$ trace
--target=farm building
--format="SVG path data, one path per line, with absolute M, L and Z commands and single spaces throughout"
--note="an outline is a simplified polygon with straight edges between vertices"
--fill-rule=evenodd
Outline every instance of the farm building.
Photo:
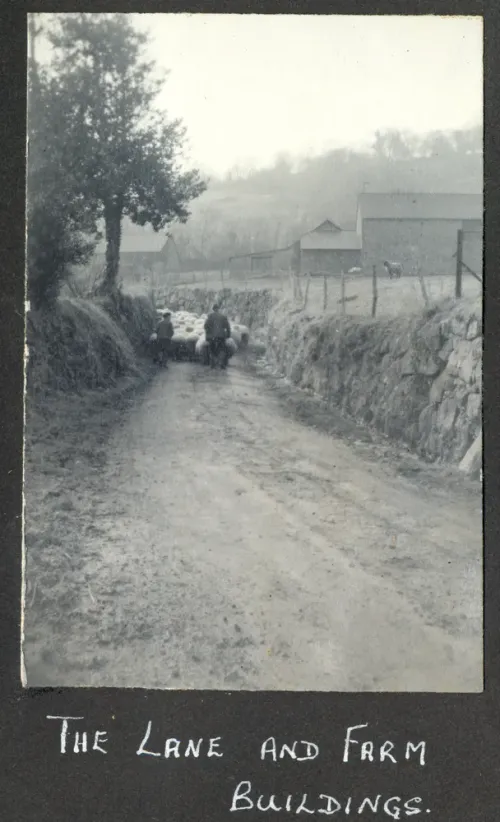
M 256 276 L 283 270 L 289 270 L 292 263 L 293 251 L 293 246 L 289 246 L 285 248 L 256 252 L 233 256 L 228 261 L 229 272 L 233 275 L 244 274 L 250 274 Z
M 370 272 L 374 264 L 381 271 L 384 260 L 402 263 L 404 273 L 411 273 L 418 264 L 424 274 L 452 274 L 455 269 L 454 255 L 457 249 L 457 234 L 459 229 L 464 229 L 464 262 L 478 274 L 482 272 L 482 228 L 483 208 L 482 195 L 466 194 L 398 193 L 363 193 L 358 197 L 357 230 L 362 242 L 362 265 L 365 272 Z
M 350 268 L 359 266 L 361 258 L 361 239 L 357 232 L 344 230 L 330 220 L 325 220 L 316 228 L 302 236 L 294 245 L 293 269 L 299 273 L 322 273 L 339 274 L 343 271 L 347 272 Z
M 229 261 L 229 269 L 232 274 L 243 272 L 257 275 L 292 269 L 298 274 L 313 273 L 323 273 L 340 274 L 342 270 L 347 271 L 351 268 L 360 265 L 361 251 L 361 242 L 357 232 L 343 230 L 330 220 L 325 220 L 319 226 L 303 235 L 291 245 L 284 248 L 258 252 L 232 257 Z
M 120 275 L 127 280 L 140 280 L 147 276 L 160 276 L 179 267 L 180 259 L 173 238 L 166 235 L 165 231 L 155 232 L 150 225 L 140 226 L 133 223 L 125 216 L 122 222 L 122 231 L 120 251 Z M 106 243 L 104 235 L 96 247 L 93 264 L 105 266 Z M 105 230 L 101 228 L 103 235 Z

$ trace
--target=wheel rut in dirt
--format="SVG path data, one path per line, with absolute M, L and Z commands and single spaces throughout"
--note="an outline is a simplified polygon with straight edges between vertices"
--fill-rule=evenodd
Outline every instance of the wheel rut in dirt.
M 27 613 L 25 654 L 29 685 L 107 685 L 123 687 L 272 690 L 399 690 L 476 691 L 482 689 L 481 499 L 435 487 L 399 475 L 394 465 L 356 449 L 348 439 L 327 434 L 295 418 L 271 386 L 236 360 L 225 373 L 178 362 L 159 372 L 150 389 L 124 412 L 116 412 L 115 427 L 102 451 L 103 461 L 80 465 L 78 492 L 82 505 L 68 528 L 66 549 L 79 557 L 65 576 L 66 589 L 75 593 L 73 608 L 49 623 L 37 617 L 35 607 Z M 365 450 L 372 446 L 360 435 Z

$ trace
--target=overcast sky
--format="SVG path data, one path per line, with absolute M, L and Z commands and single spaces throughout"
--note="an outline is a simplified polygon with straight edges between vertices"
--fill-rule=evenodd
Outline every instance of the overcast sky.
M 188 129 L 191 161 L 207 172 L 221 173 L 235 166 L 266 165 L 281 151 L 296 156 L 340 146 L 359 146 L 369 144 L 376 129 L 397 128 L 423 132 L 436 129 L 457 129 L 482 122 L 482 20 L 478 18 L 425 16 L 421 17 L 168 14 L 131 14 L 137 26 L 149 31 L 152 39 L 149 51 L 160 67 L 171 70 L 160 102 L 172 117 L 181 117 Z

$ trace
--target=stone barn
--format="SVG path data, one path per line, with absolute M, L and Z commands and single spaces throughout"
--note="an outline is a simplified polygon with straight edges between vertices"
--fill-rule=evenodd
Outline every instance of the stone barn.
M 456 265 L 454 256 L 457 249 L 457 234 L 459 229 L 464 229 L 464 262 L 478 274 L 482 274 L 482 234 L 483 200 L 481 194 L 387 193 L 363 193 L 358 197 L 357 230 L 362 240 L 362 266 L 366 274 L 370 273 L 374 264 L 382 274 L 384 260 L 402 263 L 404 274 L 411 274 L 418 264 L 424 274 L 454 274 Z
M 296 272 L 302 274 L 339 274 L 343 271 L 346 272 L 353 267 L 359 267 L 361 259 L 361 239 L 356 231 L 344 230 L 330 220 L 325 220 L 316 228 L 302 236 L 294 245 L 294 254 L 293 267 Z

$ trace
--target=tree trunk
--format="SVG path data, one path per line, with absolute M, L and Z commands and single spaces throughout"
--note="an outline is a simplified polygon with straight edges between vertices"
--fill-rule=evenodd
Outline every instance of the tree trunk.
M 106 262 L 104 279 L 102 285 L 102 292 L 108 294 L 115 292 L 117 289 L 117 283 L 119 268 L 119 264 L 121 236 L 122 205 L 118 198 L 114 202 L 105 206 L 104 214 L 105 224 L 106 246 Z

